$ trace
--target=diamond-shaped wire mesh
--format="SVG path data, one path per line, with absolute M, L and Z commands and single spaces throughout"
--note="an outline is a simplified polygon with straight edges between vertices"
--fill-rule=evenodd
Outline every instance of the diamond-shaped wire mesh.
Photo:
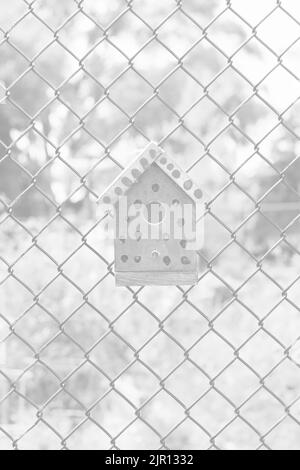
M 0 5 L 0 449 L 192 449 L 300 449 L 300 370 L 299 221 L 300 217 L 299 102 L 300 7 L 296 1 L 212 0 L 113 0 L 98 2 L 87 0 L 47 1 L 11 0 L 9 10 L 3 0 Z M 103 223 L 96 211 L 96 200 L 102 191 L 150 140 L 155 140 L 179 162 L 206 192 L 205 219 L 205 245 L 198 253 L 201 267 L 198 284 L 191 288 L 173 287 L 115 288 L 112 243 L 102 240 Z

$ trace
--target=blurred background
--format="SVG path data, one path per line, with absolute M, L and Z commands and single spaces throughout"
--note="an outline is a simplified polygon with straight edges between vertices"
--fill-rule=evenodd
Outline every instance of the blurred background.
M 163 0 L 52 1 L 0 0 L 0 449 L 269 449 L 300 449 L 300 158 L 300 85 L 300 4 L 291 0 Z M 115 288 L 113 272 L 113 241 L 105 240 L 96 201 L 105 188 L 151 139 L 157 142 L 185 169 L 205 192 L 205 244 L 199 254 L 200 272 L 197 287 L 173 287 Z

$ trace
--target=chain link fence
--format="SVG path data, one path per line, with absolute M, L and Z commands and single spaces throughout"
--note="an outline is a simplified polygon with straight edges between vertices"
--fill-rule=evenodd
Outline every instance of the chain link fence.
M 165 0 L 112 0 L 105 2 L 70 0 L 63 2 L 11 0 L 9 10 L 1 1 L 0 42 L 0 449 L 300 449 L 300 358 L 299 231 L 300 227 L 299 98 L 300 8 L 295 1 Z M 102 239 L 102 222 L 97 215 L 96 201 L 103 190 L 150 140 L 156 140 L 206 191 L 204 248 L 198 253 L 201 268 L 197 287 L 170 287 L 114 288 L 113 246 Z

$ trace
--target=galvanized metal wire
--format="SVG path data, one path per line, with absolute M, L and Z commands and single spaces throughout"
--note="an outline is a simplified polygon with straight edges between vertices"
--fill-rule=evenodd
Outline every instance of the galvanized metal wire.
M 0 341 L 4 344 L 14 337 L 31 351 L 31 360 L 27 367 L 12 375 L 11 369 L 1 366 L 0 374 L 9 384 L 7 391 L 0 394 L 0 409 L 5 407 L 12 395 L 34 409 L 36 417 L 32 424 L 20 433 L 0 422 L 0 434 L 4 435 L 14 449 L 22 448 L 22 442 L 37 426 L 43 426 L 56 436 L 62 449 L 68 449 L 70 440 L 90 422 L 107 437 L 111 449 L 122 449 L 121 439 L 135 423 L 140 422 L 158 439 L 160 449 L 170 449 L 170 437 L 187 423 L 192 423 L 208 440 L 207 449 L 222 449 L 219 438 L 239 422 L 257 437 L 256 449 L 272 449 L 269 438 L 287 419 L 300 429 L 300 415 L 296 408 L 300 401 L 300 389 L 290 402 L 282 398 L 267 381 L 275 371 L 292 363 L 298 370 L 300 366 L 292 353 L 294 343 L 287 346 L 270 330 L 268 321 L 280 305 L 288 305 L 300 315 L 299 304 L 288 294 L 300 279 L 300 275 L 284 286 L 265 268 L 265 261 L 279 246 L 286 245 L 296 257 L 300 254 L 298 249 L 289 239 L 288 232 L 300 219 L 300 211 L 283 229 L 261 209 L 271 191 L 282 184 L 299 200 L 300 195 L 286 176 L 299 157 L 295 158 L 280 170 L 261 150 L 264 141 L 279 127 L 298 140 L 298 130 L 291 123 L 287 116 L 299 101 L 300 95 L 281 112 L 261 93 L 261 86 L 277 69 L 282 69 L 299 82 L 299 77 L 284 59 L 287 54 L 300 39 L 300 35 L 280 54 L 260 36 L 265 24 L 275 13 L 285 15 L 300 27 L 300 18 L 294 17 L 283 1 L 275 1 L 272 9 L 255 25 L 250 24 L 229 0 L 223 2 L 223 6 L 207 24 L 200 24 L 191 11 L 188 1 L 174 0 L 172 10 L 155 28 L 137 7 L 138 1 L 126 0 L 117 14 L 105 28 L 89 12 L 84 0 L 73 0 L 73 13 L 56 28 L 48 24 L 39 13 L 36 1 L 21 0 L 25 7 L 24 14 L 15 20 L 8 30 L 0 30 L 0 48 L 9 45 L 16 57 L 21 56 L 27 63 L 25 71 L 4 87 L 2 100 L 28 118 L 28 125 L 10 145 L 0 142 L 5 151 L 0 161 L 0 165 L 13 158 L 13 149 L 22 138 L 31 132 L 39 136 L 52 150 L 53 156 L 34 175 L 19 161 L 14 159 L 14 163 L 31 181 L 22 192 L 9 202 L 0 194 L 1 217 L 0 228 L 9 220 L 31 239 L 12 262 L 8 261 L 4 251 L 0 252 L 0 260 L 6 267 L 7 273 L 0 281 L 4 289 L 8 282 L 13 282 L 16 296 L 22 287 L 33 300 L 13 322 L 0 310 L 0 319 L 9 327 L 9 334 Z M 175 123 L 165 134 L 158 144 L 165 148 L 178 130 L 183 130 L 200 144 L 203 151 L 186 170 L 192 173 L 205 158 L 213 161 L 226 178 L 226 182 L 206 203 L 203 217 L 212 220 L 228 234 L 228 242 L 218 248 L 210 258 L 200 249 L 199 256 L 203 267 L 197 286 L 188 288 L 176 287 L 181 300 L 164 317 L 158 316 L 149 306 L 143 295 L 147 288 L 128 288 L 129 302 L 124 303 L 121 312 L 111 320 L 91 299 L 92 294 L 114 275 L 113 262 L 104 251 L 98 251 L 90 241 L 91 234 L 103 223 L 103 219 L 98 220 L 85 232 L 64 211 L 64 207 L 80 189 L 88 192 L 90 205 L 96 204 L 99 194 L 89 178 L 109 159 L 120 172 L 127 164 L 114 158 L 112 148 L 132 129 L 147 143 L 153 138 L 138 125 L 137 116 L 155 98 L 174 117 Z M 86 113 L 80 114 L 64 99 L 61 90 L 80 71 L 101 88 L 103 95 Z M 52 91 L 52 98 L 32 116 L 12 97 L 11 90 L 30 71 Z M 105 322 L 106 330 L 91 347 L 85 348 L 68 332 L 66 325 L 83 306 L 89 306 Z M 54 44 L 58 45 L 77 62 L 77 68 L 60 86 L 56 86 L 35 66 L 37 61 Z M 86 61 L 101 43 L 105 43 L 120 54 L 128 65 L 109 83 L 104 86 L 86 65 Z M 78 185 L 61 204 L 50 198 L 40 184 L 40 176 L 54 162 L 59 162 L 66 166 L 78 180 Z M 135 73 L 153 92 L 132 114 L 124 109 L 111 95 L 111 89 L 129 71 Z M 253 39 L 274 57 L 275 65 L 257 82 L 251 81 L 235 63 L 235 58 Z M 175 67 L 155 85 L 135 66 L 135 61 L 151 43 L 158 43 L 175 61 Z M 179 70 L 199 86 L 199 97 L 183 112 L 174 109 L 162 95 L 161 90 L 171 76 Z M 127 124 L 109 141 L 104 142 L 85 125 L 92 112 L 104 103 L 108 103 L 119 109 Z M 70 134 L 57 146 L 38 124 L 39 116 L 54 103 L 60 103 L 78 123 Z M 228 71 L 233 71 L 249 85 L 250 94 L 231 112 L 218 102 L 211 91 L 214 83 Z M 250 155 L 231 172 L 214 153 L 213 147 L 218 138 L 229 130 L 238 133 L 253 149 Z M 71 248 L 69 256 L 62 262 L 58 262 L 43 246 L 40 240 L 55 220 L 61 220 L 82 240 Z M 225 66 L 208 81 L 203 83 L 192 73 L 186 63 L 190 53 L 202 43 L 207 43 L 223 57 Z M 188 114 L 205 99 L 209 101 L 225 118 L 226 124 L 205 142 L 187 123 Z M 160 30 L 178 13 L 198 30 L 198 39 L 180 56 L 161 39 Z M 132 57 L 127 55 L 115 41 L 112 32 L 116 23 L 130 14 L 141 22 L 150 36 Z M 13 42 L 12 35 L 15 28 L 32 17 L 47 29 L 51 39 L 33 58 L 28 56 Z M 56 274 L 40 290 L 32 290 L 29 282 L 18 274 L 18 265 L 33 249 L 38 250 L 52 264 Z M 52 206 L 54 214 L 36 233 L 15 213 L 15 207 L 33 189 Z M 240 124 L 237 114 L 254 98 L 258 99 L 277 120 L 259 140 L 253 139 Z M 82 56 L 76 56 L 68 43 L 60 35 L 71 21 L 79 16 L 92 23 L 102 37 Z M 63 157 L 63 149 L 79 132 L 102 148 L 102 154 L 84 174 Z M 108 374 L 105 368 L 93 360 L 93 352 L 111 334 L 131 351 L 132 358 L 117 374 Z M 233 357 L 215 374 L 210 374 L 196 361 L 192 352 L 212 334 L 231 350 Z M 257 199 L 239 182 L 239 174 L 252 159 L 260 157 L 276 175 L 276 181 Z M 105 266 L 105 270 L 90 289 L 84 291 L 67 269 L 68 264 L 82 249 L 86 249 Z M 208 383 L 207 388 L 199 393 L 193 403 L 188 405 L 168 385 L 168 381 L 187 364 L 203 374 Z M 191 309 L 207 324 L 207 330 L 187 347 L 177 335 L 172 334 L 166 324 L 182 307 Z M 83 300 L 63 321 L 44 304 L 44 297 L 58 279 L 62 279 L 73 288 Z M 256 256 L 240 238 L 240 232 L 259 214 L 277 233 L 277 239 L 262 256 Z M 107 388 L 92 405 L 85 405 L 75 391 L 70 391 L 68 384 L 85 366 L 89 366 L 107 380 Z M 256 326 L 237 347 L 218 327 L 218 322 L 234 303 L 255 320 Z M 59 330 L 38 349 L 18 331 L 20 320 L 28 319 L 36 307 L 42 310 Z M 111 394 L 115 394 L 125 402 L 132 411 L 132 416 L 118 432 L 112 433 L 102 421 L 93 417 L 93 411 Z M 241 294 L 245 286 L 258 274 L 267 280 L 279 295 L 267 313 L 262 315 L 247 305 Z M 240 402 L 236 403 L 219 384 L 218 379 L 237 365 L 241 365 L 257 378 L 258 386 Z M 244 358 L 243 351 L 262 333 L 281 350 L 280 359 L 265 373 L 261 373 Z M 37 366 L 41 366 L 57 379 L 57 387 L 45 403 L 37 405 L 21 387 L 24 376 Z M 155 330 L 137 349 L 133 344 L 133 339 L 118 332 L 118 323 L 136 306 L 157 324 Z M 135 403 L 131 394 L 118 387 L 118 380 L 137 364 L 156 379 L 157 386 L 139 406 Z M 155 341 L 161 334 L 181 350 L 181 360 L 165 375 L 143 359 L 143 351 L 155 346 Z M 45 418 L 47 409 L 61 393 L 68 396 L 81 410 L 77 424 L 63 434 Z M 43 352 L 60 337 L 64 337 L 80 350 L 82 359 L 62 378 L 58 365 L 51 365 L 43 359 Z M 232 416 L 213 433 L 201 419 L 194 418 L 193 409 L 210 396 L 213 391 L 232 410 Z M 218 201 L 227 190 L 232 188 L 252 202 L 253 208 L 234 229 L 215 208 Z M 248 35 L 230 55 L 220 46 L 213 31 L 213 26 L 229 12 L 248 31 Z M 164 433 L 144 412 L 148 404 L 156 398 L 159 402 L 162 392 L 181 409 L 183 416 Z M 281 408 L 281 415 L 262 431 L 257 424 L 248 418 L 244 410 L 261 391 Z M 208 316 L 193 298 L 194 291 L 200 291 L 207 277 L 212 278 L 230 293 L 221 308 Z M 219 269 L 218 261 L 233 247 L 238 247 L 251 261 L 251 272 L 237 285 L 233 286 L 230 277 Z M 243 387 L 243 383 L 237 383 L 235 387 Z

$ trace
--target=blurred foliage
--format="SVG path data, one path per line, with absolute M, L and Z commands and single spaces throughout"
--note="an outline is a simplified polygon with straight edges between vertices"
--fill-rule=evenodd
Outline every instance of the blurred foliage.
M 79 178 L 63 164 L 65 160 L 83 175 L 103 157 L 103 150 L 128 124 L 128 117 L 135 112 L 135 124 L 112 145 L 112 156 L 122 163 L 123 153 L 130 154 L 146 142 L 138 131 L 159 142 L 177 124 L 178 118 L 152 92 L 159 85 L 159 97 L 179 114 L 185 111 L 203 95 L 203 88 L 226 64 L 224 57 L 204 40 L 183 59 L 185 68 L 197 81 L 181 70 L 171 74 L 168 80 L 163 80 L 176 66 L 177 59 L 199 39 L 199 28 L 179 11 L 159 28 L 158 41 L 152 41 L 144 48 L 145 43 L 152 37 L 153 31 L 174 8 L 174 2 L 139 2 L 135 10 L 137 17 L 129 11 L 114 22 L 109 30 L 110 42 L 106 41 L 102 30 L 92 20 L 105 27 L 124 10 L 124 1 L 114 1 L 100 7 L 92 2 L 85 2 L 84 13 L 75 15 L 62 28 L 61 26 L 77 9 L 73 1 L 64 2 L 54 10 L 50 2 L 37 2 L 34 10 L 41 21 L 31 15 L 27 16 L 10 31 L 9 42 L 2 43 L 0 51 L 1 60 L 5 65 L 0 72 L 0 79 L 10 88 L 10 101 L 0 108 L 0 140 L 6 145 L 12 145 L 10 154 L 1 146 L 1 155 L 7 157 L 1 162 L 0 183 L 1 193 L 5 202 L 10 205 L 21 193 L 22 197 L 14 207 L 14 214 L 23 217 L 51 214 L 51 203 L 38 191 L 25 189 L 31 186 L 32 176 L 38 175 L 37 184 L 55 202 L 65 200 L 80 183 Z M 198 157 L 202 142 L 207 142 L 226 122 L 221 112 L 205 97 L 185 118 L 186 125 L 200 141 L 195 140 L 192 133 L 181 130 L 171 134 L 165 145 L 185 165 Z M 238 105 L 246 91 L 247 83 L 236 74 L 232 76 L 225 73 L 212 87 L 212 96 L 217 96 L 225 109 Z M 185 10 L 201 27 L 211 19 L 218 5 L 216 1 L 208 3 L 190 2 Z M 11 26 L 25 11 L 23 3 L 13 0 L 1 21 L 2 28 Z M 97 192 L 108 179 L 107 168 L 100 164 L 90 175 L 90 186 Z M 241 42 L 246 36 L 241 28 L 229 21 L 226 28 Z M 87 192 L 78 196 L 88 207 L 94 203 Z M 249 107 L 247 115 L 248 123 L 257 118 L 255 107 Z M 59 169 L 52 162 L 60 146 L 59 156 L 64 159 Z M 74 203 L 74 211 L 78 201 L 71 198 L 62 206 L 66 211 Z M 55 31 L 59 26 L 58 41 L 53 41 L 53 34 L 42 21 Z M 216 30 L 216 36 L 228 35 L 222 24 Z M 134 56 L 133 68 L 124 73 L 130 56 Z M 80 129 L 81 118 L 85 115 L 85 131 Z M 172 50 L 171 54 L 161 45 L 159 40 Z M 105 99 L 105 90 L 109 86 L 109 99 Z M 137 16 L 150 21 L 146 26 Z M 206 173 L 213 171 L 208 161 Z M 206 184 L 205 175 L 201 183 Z
M 287 301 L 281 302 L 281 290 L 264 275 L 257 273 L 239 293 L 239 301 L 234 301 L 228 285 L 239 286 L 256 266 L 240 256 L 238 265 L 232 262 L 238 255 L 224 255 L 215 266 L 219 274 L 226 268 L 226 285 L 212 275 L 206 275 L 201 282 L 201 289 L 192 289 L 188 303 L 182 304 L 182 296 L 177 288 L 170 287 L 166 298 L 164 288 L 150 286 L 143 291 L 134 305 L 130 291 L 115 289 L 113 276 L 109 275 L 98 285 L 102 264 L 84 250 L 79 250 L 70 268 L 66 265 L 62 276 L 55 278 L 55 266 L 33 249 L 21 265 L 15 267 L 15 277 L 26 280 L 33 292 L 43 291 L 35 301 L 25 287 L 13 280 L 0 286 L 0 313 L 13 327 L 13 331 L 0 319 L 0 340 L 6 338 L 2 352 L 8 358 L 0 378 L 0 401 L 9 390 L 10 380 L 16 381 L 16 392 L 10 393 L 0 407 L 0 424 L 11 434 L 18 437 L 37 422 L 37 411 L 41 412 L 44 420 L 64 438 L 81 423 L 76 432 L 67 439 L 68 449 L 109 448 L 111 439 L 94 423 L 99 423 L 112 435 L 116 435 L 133 420 L 134 424 L 116 440 L 120 448 L 158 448 L 159 437 L 141 421 L 135 422 L 135 407 L 142 407 L 141 417 L 164 436 L 184 418 L 184 407 L 191 407 L 190 413 L 194 421 L 188 420 L 166 439 L 167 446 L 174 449 L 207 448 L 211 443 L 196 422 L 214 434 L 235 416 L 234 407 L 213 389 L 205 395 L 212 388 L 208 377 L 217 377 L 214 385 L 238 406 L 250 395 L 252 400 L 240 410 L 254 425 L 271 426 L 284 414 L 284 405 L 276 404 L 265 395 L 253 393 L 260 387 L 259 373 L 262 377 L 282 359 L 283 349 L 296 342 L 300 325 L 299 313 Z M 299 368 L 286 364 L 284 369 L 276 368 L 266 382 L 285 404 L 296 398 L 300 383 Z M 48 251 L 55 250 L 57 260 L 63 260 L 78 246 L 79 240 L 72 231 L 61 227 L 49 229 L 40 246 Z M 252 448 L 259 445 L 259 435 L 243 428 L 243 421 L 238 421 L 231 434 L 221 433 L 215 442 L 223 448 L 234 449 Z M 60 439 L 46 425 L 32 429 L 19 443 L 20 449 L 52 449 L 61 447 Z M 290 262 L 266 260 L 264 268 L 279 283 L 285 285 L 298 274 L 298 262 L 295 256 Z M 1 233 L 0 245 L 12 256 L 24 248 L 23 236 L 14 237 L 14 247 L 8 230 Z M 282 343 L 282 347 L 263 331 L 247 345 L 248 336 L 259 329 L 255 314 L 264 319 L 265 327 Z M 88 245 L 103 252 L 104 248 L 97 233 L 90 233 Z M 280 446 L 284 441 L 280 429 L 270 436 L 269 445 Z M 296 427 L 288 439 L 289 448 L 298 447 L 299 431 Z M 289 292 L 289 297 L 296 305 L 300 300 L 298 283 Z M 239 354 L 257 373 L 252 371 L 235 358 L 235 350 L 243 344 Z M 182 349 L 173 341 L 172 336 L 188 351 L 188 359 L 183 362 Z M 9 447 L 9 441 L 0 433 L 1 448 Z M 85 412 L 91 407 L 91 419 L 85 424 Z M 182 405 L 172 399 L 168 392 L 176 395 Z M 215 334 L 208 325 L 207 319 L 213 321 Z M 160 331 L 159 320 L 163 321 L 165 333 Z M 81 291 L 90 291 L 85 301 Z M 219 373 L 230 363 L 227 372 Z M 267 315 L 278 301 L 278 307 Z M 163 391 L 160 379 L 165 377 Z M 222 316 L 217 313 L 224 309 Z
M 48 0 L 35 2 L 35 12 L 45 24 L 30 14 L 17 24 L 17 19 L 27 12 L 25 2 L 11 0 L 8 9 L 1 7 L 0 27 L 9 33 L 10 42 L 0 44 L 0 79 L 10 90 L 10 99 L 0 109 L 0 253 L 13 266 L 13 275 L 0 285 L 0 340 L 6 339 L 0 356 L 5 358 L 6 374 L 0 376 L 0 400 L 9 392 L 11 383 L 16 380 L 16 389 L 0 406 L 0 425 L 18 437 L 37 421 L 36 410 L 64 437 L 82 423 L 66 444 L 71 448 L 102 448 L 111 446 L 110 439 L 96 423 L 116 435 L 133 420 L 132 426 L 117 440 L 121 448 L 158 448 L 161 444 L 157 435 L 142 420 L 134 421 L 136 409 L 148 401 L 140 415 L 163 435 L 184 418 L 184 409 L 163 390 L 149 400 L 161 387 L 160 377 L 166 377 L 165 386 L 188 407 L 211 387 L 207 375 L 215 376 L 235 357 L 234 352 L 258 327 L 255 313 L 262 317 L 272 309 L 277 298 L 279 307 L 271 314 L 268 326 L 287 348 L 296 339 L 300 315 L 285 302 L 281 309 L 282 291 L 259 272 L 247 282 L 241 292 L 242 300 L 255 315 L 244 308 L 231 293 L 258 269 L 254 260 L 237 245 L 222 251 L 231 238 L 227 230 L 212 217 L 208 217 L 203 260 L 215 257 L 214 268 L 226 283 L 208 273 L 181 308 L 182 296 L 178 289 L 147 288 L 133 305 L 131 291 L 115 289 L 113 277 L 98 253 L 113 261 L 112 246 L 103 240 L 97 228 L 89 232 L 96 220 L 95 198 L 85 188 L 73 193 L 81 185 L 81 177 L 94 166 L 87 179 L 87 186 L 98 195 L 118 173 L 119 166 L 107 158 L 102 162 L 105 147 L 109 146 L 112 158 L 124 167 L 137 150 L 147 144 L 143 135 L 160 142 L 186 169 L 199 160 L 190 173 L 204 189 L 208 199 L 220 193 L 213 206 L 213 212 L 233 230 L 255 209 L 255 203 L 233 184 L 227 188 L 230 175 L 255 152 L 255 157 L 236 174 L 236 182 L 256 200 L 276 184 L 265 203 L 293 202 L 295 194 L 283 184 L 276 185 L 278 172 L 264 162 L 263 154 L 244 136 L 272 128 L 268 110 L 254 100 L 249 100 L 234 116 L 235 126 L 227 127 L 230 114 L 253 94 L 253 89 L 243 77 L 228 66 L 226 57 L 207 40 L 200 42 L 183 59 L 184 70 L 177 67 L 179 58 L 199 39 L 199 28 L 179 12 L 157 30 L 159 41 L 148 42 L 154 30 L 174 8 L 174 0 L 139 0 L 134 7 L 137 17 L 130 12 L 114 21 L 127 5 L 122 1 L 97 2 L 85 0 L 83 12 L 70 17 L 78 9 L 74 1 L 55 2 Z M 234 416 L 234 409 L 214 389 L 206 403 L 204 398 L 191 411 L 194 421 L 188 420 L 168 437 L 169 448 L 204 448 L 211 444 L 195 420 L 214 434 Z M 228 374 L 221 374 L 215 384 L 237 403 L 241 403 L 260 386 L 259 377 L 236 361 Z M 265 253 L 280 235 L 264 218 L 257 216 L 238 232 L 238 241 L 256 255 Z M 280 125 L 280 131 L 267 139 L 268 158 L 280 173 L 299 153 L 299 140 Z M 288 285 L 299 271 L 294 251 L 286 255 L 282 246 L 265 259 L 265 268 L 279 284 Z M 247 39 L 247 31 L 231 17 L 213 25 L 212 39 L 229 54 Z M 268 349 L 263 338 L 245 352 L 245 359 L 264 376 L 282 357 L 283 350 L 271 342 Z M 218 444 L 225 448 L 245 448 L 259 445 L 259 437 L 238 420 L 232 434 L 220 433 Z M 284 402 L 293 401 L 299 389 L 299 370 L 294 366 L 274 374 L 274 387 Z M 261 418 L 263 427 L 278 421 L 284 411 L 283 406 L 273 404 L 262 395 L 255 395 L 247 412 L 254 425 L 261 409 L 266 410 Z M 19 442 L 25 448 L 60 448 L 60 438 L 45 425 L 35 428 Z M 189 0 L 184 9 L 203 28 L 222 8 L 221 2 Z M 143 347 L 158 330 L 160 320 L 164 320 L 165 329 L 187 349 L 191 347 L 190 360 L 178 369 L 183 350 L 163 332 Z M 286 180 L 299 193 L 299 162 L 294 162 L 286 172 Z M 61 204 L 63 218 L 54 219 L 38 238 L 38 248 L 31 240 L 56 212 L 56 204 Z M 272 216 L 282 229 L 296 214 L 276 211 Z M 253 59 L 263 61 L 252 45 L 244 58 L 250 74 Z M 208 329 L 208 321 L 224 308 L 223 314 L 215 320 L 215 327 L 234 347 Z M 289 118 L 290 129 L 299 128 L 299 113 L 297 109 Z M 300 438 L 298 428 L 291 431 L 290 447 L 297 446 Z M 13 206 L 12 215 L 22 221 L 23 227 L 14 219 L 6 217 L 5 204 Z M 111 141 L 128 126 L 129 116 L 134 116 L 134 124 L 111 145 Z M 0 282 L 7 277 L 7 267 L 0 257 Z M 288 239 L 300 249 L 297 234 L 288 232 Z M 300 302 L 297 282 L 292 293 L 294 303 Z M 280 430 L 270 437 L 275 447 L 280 441 Z M 1 432 L 0 448 L 11 444 Z M 179 117 L 189 109 L 182 126 L 177 129 Z M 93 405 L 92 420 L 86 421 L 86 410 Z M 88 232 L 87 244 L 82 246 L 82 234 Z M 99 24 L 108 30 L 108 42 Z M 57 266 L 62 265 L 62 274 L 58 277 Z M 128 59 L 132 57 L 133 67 L 128 68 Z M 133 402 L 129 405 L 122 393 Z

